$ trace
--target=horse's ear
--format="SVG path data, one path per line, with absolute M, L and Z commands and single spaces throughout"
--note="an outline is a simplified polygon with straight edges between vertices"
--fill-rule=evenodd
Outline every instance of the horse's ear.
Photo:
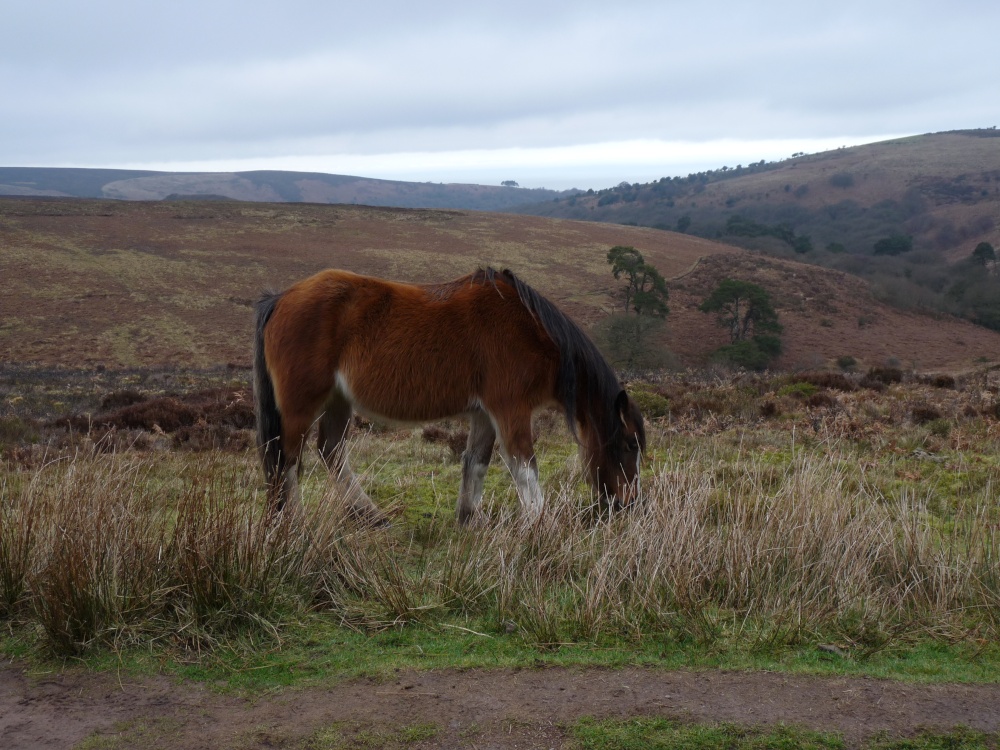
M 623 388 L 617 395 L 615 399 L 614 406 L 615 410 L 624 424 L 627 424 L 625 417 L 628 410 L 628 397 L 627 393 Z

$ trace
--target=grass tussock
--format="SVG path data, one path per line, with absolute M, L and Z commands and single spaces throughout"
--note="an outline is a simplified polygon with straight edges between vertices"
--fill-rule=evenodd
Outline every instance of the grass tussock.
M 876 652 L 910 636 L 993 639 L 1000 635 L 1000 537 L 993 510 L 984 502 L 943 526 L 919 494 L 906 492 L 891 500 L 857 474 L 843 455 L 800 452 L 781 465 L 752 454 L 727 467 L 710 453 L 696 453 L 655 465 L 645 480 L 642 506 L 609 518 L 597 517 L 570 481 L 552 493 L 541 521 L 527 525 L 509 504 L 493 503 L 482 529 L 457 530 L 448 513 L 430 513 L 416 525 L 400 522 L 388 530 L 355 525 L 336 493 L 313 485 L 300 511 L 271 519 L 264 513 L 257 469 L 250 457 L 193 456 L 185 476 L 164 478 L 149 461 L 133 455 L 101 454 L 54 462 L 3 488 L 0 517 L 0 612 L 4 619 L 34 629 L 55 654 L 79 654 L 100 643 L 116 648 L 153 639 L 198 650 L 243 632 L 278 634 L 283 622 L 314 609 L 355 630 L 465 622 L 493 637 L 514 636 L 540 648 L 559 648 L 560 644 L 665 638 L 704 644 L 735 637 L 761 651 L 832 639 L 857 654 Z

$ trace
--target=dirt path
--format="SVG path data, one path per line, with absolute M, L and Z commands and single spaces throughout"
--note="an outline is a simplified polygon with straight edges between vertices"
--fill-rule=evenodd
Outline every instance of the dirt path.
M 1000 685 L 913 685 L 867 679 L 817 678 L 766 673 L 672 672 L 643 669 L 603 670 L 536 670 L 403 672 L 387 682 L 351 681 L 330 688 L 291 690 L 250 700 L 213 693 L 200 684 L 180 683 L 168 678 L 118 678 L 112 674 L 77 673 L 29 675 L 19 664 L 0 665 L 0 748 L 15 750 L 70 748 L 90 735 L 124 733 L 115 747 L 195 749 L 291 747 L 337 721 L 354 730 L 371 727 L 398 731 L 402 727 L 433 723 L 439 729 L 433 737 L 406 747 L 546 748 L 562 746 L 568 737 L 562 726 L 580 717 L 662 716 L 697 721 L 726 721 L 750 724 L 792 723 L 819 730 L 840 731 L 853 744 L 880 730 L 904 736 L 922 727 L 948 729 L 960 724 L 984 731 L 1000 731 Z

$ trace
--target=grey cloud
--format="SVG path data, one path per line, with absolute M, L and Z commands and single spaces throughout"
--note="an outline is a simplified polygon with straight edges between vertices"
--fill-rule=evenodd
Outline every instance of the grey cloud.
M 0 30 L 0 164 L 104 164 L 301 154 L 313 149 L 347 153 L 551 146 L 646 138 L 674 140 L 747 139 L 912 132 L 997 124 L 1000 84 L 988 59 L 1000 21 L 1000 6 L 986 2 L 916 3 L 595 3 L 516 2 L 482 5 L 466 3 L 180 2 L 155 5 L 101 0 L 85 4 L 68 2 L 17 3 Z

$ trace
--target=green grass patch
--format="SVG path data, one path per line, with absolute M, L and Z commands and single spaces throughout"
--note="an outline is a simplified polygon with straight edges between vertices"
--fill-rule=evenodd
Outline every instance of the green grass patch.
M 571 732 L 578 750 L 839 750 L 845 747 L 841 738 L 836 734 L 814 732 L 795 727 L 751 728 L 730 724 L 697 725 L 662 719 L 631 719 L 626 721 L 582 719 L 572 727 Z
M 715 724 L 694 724 L 665 719 L 640 718 L 624 720 L 598 720 L 583 718 L 570 728 L 574 750 L 839 750 L 847 746 L 838 734 L 815 732 L 797 726 L 751 727 L 725 723 Z M 911 738 L 891 738 L 880 734 L 861 745 L 866 750 L 992 750 L 998 747 L 1000 735 L 993 733 L 983 733 L 964 728 L 957 728 L 949 733 L 923 732 Z
M 400 750 L 422 742 L 433 740 L 440 732 L 440 728 L 437 724 L 427 722 L 400 726 L 380 725 L 361 727 L 346 723 L 339 723 L 319 729 L 300 743 L 295 743 L 290 746 L 304 750 L 363 750 L 367 748 L 376 748 L 390 750 Z

